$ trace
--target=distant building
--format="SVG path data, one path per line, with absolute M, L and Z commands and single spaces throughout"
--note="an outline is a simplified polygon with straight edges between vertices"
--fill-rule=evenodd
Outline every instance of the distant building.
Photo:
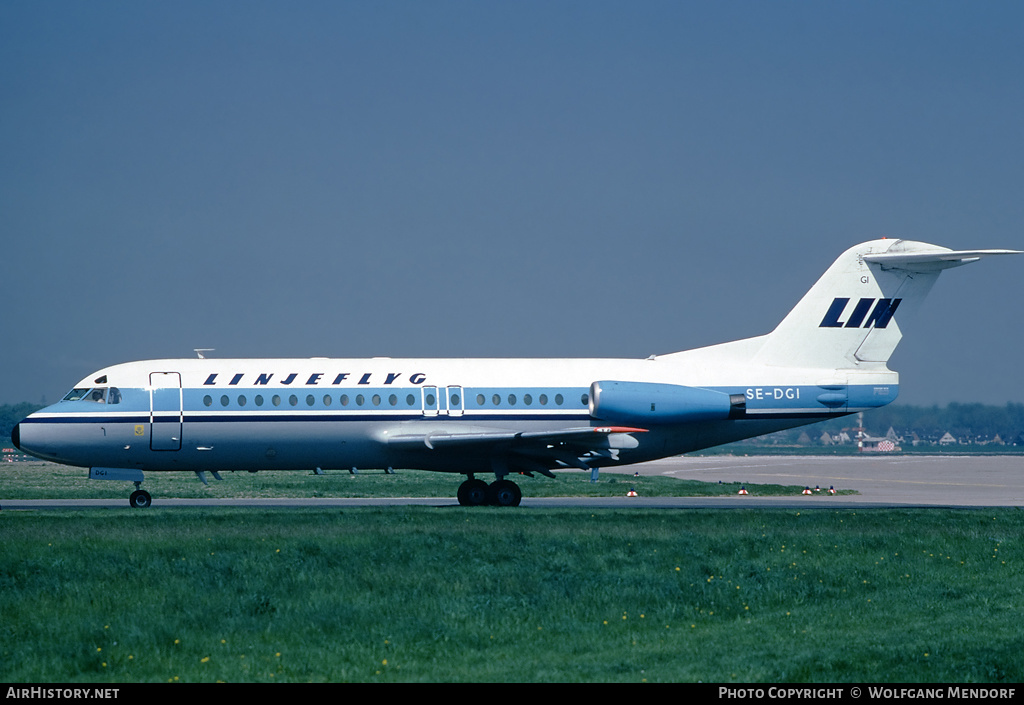
M 901 447 L 892 440 L 885 437 L 875 437 L 865 436 L 858 441 L 858 444 L 860 452 L 891 452 L 900 451 Z
M 945 445 L 956 444 L 957 442 L 956 438 L 954 437 L 947 431 L 939 440 L 938 443 L 941 445 Z
M 868 435 L 863 428 L 858 430 L 857 437 L 858 448 L 860 452 L 892 452 L 902 450 L 898 444 L 896 434 L 890 426 L 889 432 L 884 437 L 875 437 Z

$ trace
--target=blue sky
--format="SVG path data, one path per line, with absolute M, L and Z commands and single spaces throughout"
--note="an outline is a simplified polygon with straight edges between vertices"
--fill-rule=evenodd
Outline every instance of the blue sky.
M 0 3 L 0 203 L 5 321 L 0 357 L 0 403 L 52 401 L 100 366 L 135 359 L 192 356 L 193 347 L 216 348 L 216 357 L 515 356 L 645 357 L 769 332 L 843 249 L 879 235 L 922 240 L 954 248 L 1024 248 L 1024 4 L 1012 2 L 347 2 L 8 2 Z M 901 372 L 902 403 L 1024 402 L 1023 257 L 993 259 L 943 274 L 889 366 Z

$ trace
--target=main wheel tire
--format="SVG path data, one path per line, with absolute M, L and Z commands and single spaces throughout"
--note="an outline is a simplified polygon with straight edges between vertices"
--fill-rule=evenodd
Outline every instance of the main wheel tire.
M 481 506 L 486 504 L 488 495 L 488 485 L 482 480 L 473 479 L 467 480 L 461 484 L 458 490 L 458 501 L 461 506 Z
M 491 484 L 488 488 L 488 503 L 495 506 L 501 506 L 506 507 L 519 506 L 522 496 L 521 491 L 516 483 L 506 480 L 500 480 Z
M 151 506 L 152 500 L 151 495 L 147 492 L 143 490 L 137 490 L 130 495 L 130 505 L 135 508 L 147 508 Z

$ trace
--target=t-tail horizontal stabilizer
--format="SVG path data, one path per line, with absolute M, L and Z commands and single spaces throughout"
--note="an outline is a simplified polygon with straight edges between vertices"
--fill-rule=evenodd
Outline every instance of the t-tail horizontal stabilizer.
M 864 255 L 864 260 L 870 263 L 879 264 L 883 270 L 890 269 L 899 269 L 911 272 L 930 272 L 959 266 L 977 261 L 985 256 L 1015 254 L 1020 254 L 1020 251 L 1001 249 L 973 250 L 954 251 L 943 248 L 938 248 L 933 251 L 919 252 L 910 252 L 894 251 L 895 246 L 885 253 Z
M 848 250 L 838 258 L 764 342 L 753 361 L 768 366 L 833 370 L 883 369 L 902 336 L 907 321 L 911 319 L 943 269 L 959 266 L 992 255 L 1017 254 L 1014 250 L 954 250 L 916 241 L 880 239 L 863 243 Z

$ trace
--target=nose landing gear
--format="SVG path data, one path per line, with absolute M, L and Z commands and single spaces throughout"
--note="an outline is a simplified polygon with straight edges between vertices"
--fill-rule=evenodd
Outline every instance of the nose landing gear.
M 131 493 L 129 500 L 130 504 L 133 508 L 147 508 L 151 506 L 152 498 L 150 494 L 146 491 L 138 488 L 139 483 L 136 483 L 137 490 Z
M 130 495 L 129 502 L 133 508 L 147 508 L 151 506 L 152 498 L 148 492 L 140 488 L 144 478 L 144 473 L 138 469 L 92 467 L 89 471 L 89 479 L 94 480 L 123 481 L 129 481 L 134 483 L 136 490 Z

